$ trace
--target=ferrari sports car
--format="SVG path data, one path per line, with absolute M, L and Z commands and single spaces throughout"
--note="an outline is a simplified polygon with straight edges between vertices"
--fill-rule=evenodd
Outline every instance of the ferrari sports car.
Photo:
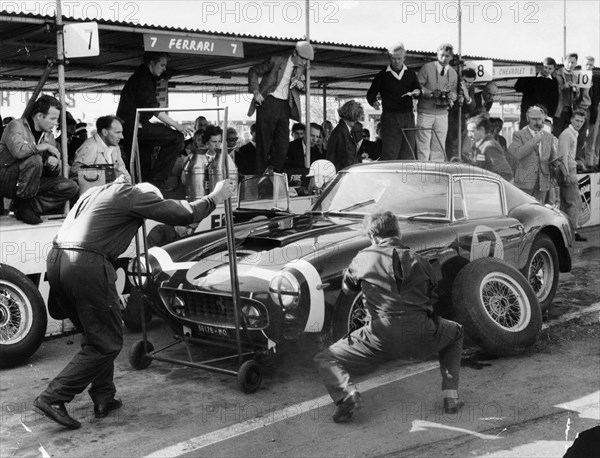
M 305 214 L 293 215 L 274 210 L 270 215 L 235 225 L 235 251 L 241 301 L 242 341 L 274 352 L 298 341 L 307 334 L 321 333 L 329 341 L 339 338 L 369 320 L 360 295 L 348 296 L 341 291 L 342 274 L 355 255 L 371 243 L 361 230 L 364 215 L 389 209 L 398 216 L 404 243 L 424 256 L 433 266 L 439 281 L 439 299 L 435 312 L 461 322 L 471 340 L 493 354 L 515 354 L 531 346 L 541 328 L 542 314 L 550 306 L 558 286 L 559 272 L 570 271 L 573 230 L 566 216 L 556 209 L 541 204 L 496 174 L 465 164 L 410 161 L 361 163 L 341 171 Z M 235 341 L 236 334 L 228 249 L 224 229 L 193 235 L 165 246 L 149 249 L 146 259 L 136 261 L 133 267 L 142 265 L 144 285 L 138 285 L 151 304 L 153 312 L 163 317 L 178 334 L 223 343 Z

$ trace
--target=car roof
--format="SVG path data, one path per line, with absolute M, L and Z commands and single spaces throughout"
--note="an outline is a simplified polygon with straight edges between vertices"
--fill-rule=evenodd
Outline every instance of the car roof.
M 352 165 L 342 170 L 341 173 L 381 172 L 401 172 L 405 173 L 426 172 L 434 172 L 452 175 L 463 175 L 467 174 L 477 176 L 488 176 L 498 177 L 495 173 L 480 168 L 469 164 L 454 162 L 410 161 L 403 160 L 396 161 L 377 161 Z

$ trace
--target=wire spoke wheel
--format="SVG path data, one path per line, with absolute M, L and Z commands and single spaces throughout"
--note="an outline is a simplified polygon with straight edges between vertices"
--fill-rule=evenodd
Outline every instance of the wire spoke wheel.
M 485 310 L 490 318 L 505 330 L 512 332 L 518 332 L 522 330 L 529 324 L 530 317 L 530 307 L 525 303 L 526 297 L 525 293 L 521 287 L 509 276 L 499 273 L 494 273 L 485 277 L 481 285 L 481 299 Z

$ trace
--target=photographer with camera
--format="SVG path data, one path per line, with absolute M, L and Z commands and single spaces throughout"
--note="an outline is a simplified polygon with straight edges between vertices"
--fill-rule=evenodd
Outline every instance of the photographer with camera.
M 453 45 L 444 42 L 438 48 L 436 61 L 423 65 L 418 73 L 418 79 L 422 89 L 422 95 L 419 100 L 417 122 L 417 144 L 418 160 L 445 161 L 444 146 L 448 129 L 448 111 L 457 99 L 457 73 L 449 64 L 453 56 Z M 434 131 L 436 135 L 432 135 Z

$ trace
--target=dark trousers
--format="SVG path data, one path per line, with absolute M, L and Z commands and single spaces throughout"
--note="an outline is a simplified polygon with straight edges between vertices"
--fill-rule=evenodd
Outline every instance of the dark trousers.
M 382 153 L 381 160 L 411 160 L 416 158 L 416 138 L 414 130 L 406 131 L 402 129 L 415 129 L 415 120 L 413 112 L 403 113 L 397 113 L 383 112 L 381 118 Z
M 458 323 L 437 317 L 433 319 L 422 313 L 403 317 L 380 318 L 353 332 L 349 337 L 343 338 L 315 357 L 315 361 L 329 393 L 335 403 L 339 402 L 356 388 L 350 383 L 349 371 L 365 372 L 386 361 L 407 358 L 425 359 L 437 353 L 439 357 L 442 380 L 442 390 L 458 390 L 463 337 L 463 329 Z
M 277 171 L 282 171 L 289 147 L 289 133 L 290 107 L 288 101 L 279 99 L 269 95 L 264 101 L 261 106 L 257 107 L 256 126 L 256 174 L 262 174 L 267 167 L 271 167 Z
M 83 334 L 81 338 L 81 348 L 68 364 L 50 383 L 41 396 L 46 402 L 53 403 L 70 401 L 90 385 L 89 394 L 95 404 L 107 402 L 114 398 L 116 391 L 113 379 L 114 361 L 121 350 L 123 342 L 121 314 L 116 286 L 117 275 L 111 263 L 102 255 L 86 251 L 77 251 L 54 248 L 50 251 L 47 261 L 47 271 L 51 292 L 55 297 L 55 302 Z
M 138 142 L 142 181 L 165 181 L 169 176 L 177 158 L 178 154 L 184 150 L 184 135 L 180 132 L 168 127 L 161 123 L 146 123 L 143 127 L 138 129 Z M 127 125 L 124 131 L 124 141 L 125 149 L 124 160 L 128 168 L 129 166 L 133 137 L 133 127 Z M 153 163 L 153 157 L 156 147 L 160 147 L 156 158 Z

